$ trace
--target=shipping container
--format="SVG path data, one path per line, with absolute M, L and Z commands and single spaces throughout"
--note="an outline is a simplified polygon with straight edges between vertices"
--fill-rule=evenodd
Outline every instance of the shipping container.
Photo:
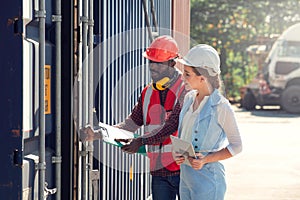
M 1 160 L 0 199 L 22 199 L 26 200 L 39 199 L 94 199 L 113 200 L 151 199 L 151 195 L 148 157 L 139 154 L 129 155 L 124 153 L 118 148 L 102 141 L 82 142 L 79 136 L 79 129 L 89 124 L 96 127 L 99 121 L 112 125 L 122 121 L 130 112 L 138 98 L 142 88 L 151 81 L 146 61 L 141 55 L 154 38 L 160 35 L 171 35 L 176 39 L 183 55 L 189 48 L 190 1 L 186 0 L 144 0 L 140 1 L 126 0 L 107 0 L 43 1 L 21 1 L 11 0 L 1 7 L 0 45 L 1 67 L 1 110 L 0 125 L 2 146 L 0 156 Z M 138 134 L 144 134 L 141 128 Z

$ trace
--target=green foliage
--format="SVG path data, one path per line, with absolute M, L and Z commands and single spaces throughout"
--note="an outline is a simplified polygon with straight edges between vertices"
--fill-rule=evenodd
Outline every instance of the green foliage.
M 220 52 L 222 67 L 222 74 L 225 86 L 226 92 L 229 97 L 238 97 L 240 87 L 249 83 L 255 75 L 256 77 L 257 65 L 249 62 L 249 58 L 246 52 L 246 48 L 251 45 L 257 43 L 257 38 L 261 36 L 268 36 L 271 34 L 281 34 L 287 27 L 300 21 L 300 0 L 288 0 L 284 1 L 266 0 L 239 1 L 235 0 L 191 0 L 191 38 L 198 43 L 206 43 L 212 45 Z

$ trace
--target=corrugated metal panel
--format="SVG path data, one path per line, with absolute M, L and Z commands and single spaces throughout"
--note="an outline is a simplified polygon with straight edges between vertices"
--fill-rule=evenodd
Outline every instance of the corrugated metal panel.
M 171 35 L 172 33 L 172 22 L 171 18 L 172 14 L 172 1 L 170 0 L 166 0 L 162 1 L 155 1 L 154 6 L 155 4 L 156 15 L 157 19 L 157 23 L 159 27 L 159 35 Z
M 123 121 L 130 113 L 134 105 L 137 101 L 143 87 L 151 81 L 148 68 L 142 54 L 150 42 L 146 26 L 145 15 L 142 1 L 128 0 L 105 0 L 98 3 L 99 8 L 95 8 L 98 17 L 95 21 L 95 26 L 99 29 L 97 35 L 101 36 L 100 43 L 94 50 L 94 57 L 95 83 L 96 93 L 95 98 L 97 114 L 97 120 L 112 125 Z M 95 144 L 94 156 L 95 156 L 94 168 L 99 168 L 100 172 L 99 199 L 110 200 L 112 199 L 117 200 L 147 199 L 151 194 L 150 187 L 149 163 L 147 158 L 139 154 L 131 155 L 123 153 L 120 149 L 102 142 Z M 172 6 L 173 1 L 163 1 L 155 0 L 154 5 L 157 23 L 159 27 L 159 35 L 167 34 L 172 35 Z M 151 14 L 151 2 L 146 0 L 149 20 L 153 25 L 153 17 Z M 142 129 L 137 133 L 142 133 Z
M 138 98 L 139 93 L 146 83 L 150 83 L 150 78 L 142 53 L 149 44 L 149 40 L 146 34 L 145 24 L 145 20 L 141 1 L 125 1 L 117 0 L 111 1 L 103 1 L 101 7 L 101 17 L 100 21 L 102 25 L 102 43 L 96 48 L 99 48 L 99 65 L 101 69 L 99 71 L 99 117 L 100 121 L 111 125 L 123 121 L 131 111 Z M 140 155 L 129 155 L 121 152 L 119 148 L 100 142 L 98 152 L 94 154 L 98 158 L 101 171 L 100 184 L 99 189 L 101 194 L 100 199 L 118 199 L 122 200 L 127 199 L 146 199 L 150 194 L 150 180 L 148 171 L 148 159 Z

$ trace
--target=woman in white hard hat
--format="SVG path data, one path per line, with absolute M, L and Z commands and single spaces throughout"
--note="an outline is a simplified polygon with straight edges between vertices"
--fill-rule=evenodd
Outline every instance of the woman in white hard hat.
M 242 144 L 239 130 L 233 110 L 229 102 L 219 91 L 221 83 L 220 78 L 220 59 L 216 50 L 211 46 L 204 44 L 199 44 L 191 49 L 186 56 L 179 60 L 184 66 L 184 70 L 183 79 L 187 88 L 192 90 L 185 96 L 184 103 L 180 114 L 179 125 L 179 135 L 178 137 L 191 143 L 196 153 L 196 157 L 186 157 L 177 152 L 173 152 L 177 164 L 181 164 L 180 183 L 180 194 L 181 200 L 219 200 L 224 199 L 224 195 L 226 190 L 225 174 L 223 165 L 218 161 L 227 159 L 241 152 L 242 148 Z M 186 158 L 189 164 L 183 164 Z

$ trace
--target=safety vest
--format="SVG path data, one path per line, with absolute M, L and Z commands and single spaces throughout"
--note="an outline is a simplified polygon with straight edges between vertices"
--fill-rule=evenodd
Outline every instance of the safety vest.
M 150 84 L 143 90 L 142 94 L 144 125 L 145 134 L 151 134 L 152 131 L 158 128 L 162 128 L 166 120 L 168 119 L 184 88 L 183 83 L 180 76 L 175 83 L 169 88 L 164 105 L 162 105 L 160 97 L 160 91 L 153 89 Z M 147 146 L 147 153 L 150 160 L 150 171 L 157 171 L 160 167 L 164 167 L 171 171 L 176 171 L 180 169 L 179 165 L 177 165 L 172 156 L 171 141 L 170 137 L 168 137 L 161 143 L 155 144 Z M 178 130 L 171 134 L 175 136 L 179 135 L 178 134 Z M 157 165 L 159 161 L 162 166 Z

